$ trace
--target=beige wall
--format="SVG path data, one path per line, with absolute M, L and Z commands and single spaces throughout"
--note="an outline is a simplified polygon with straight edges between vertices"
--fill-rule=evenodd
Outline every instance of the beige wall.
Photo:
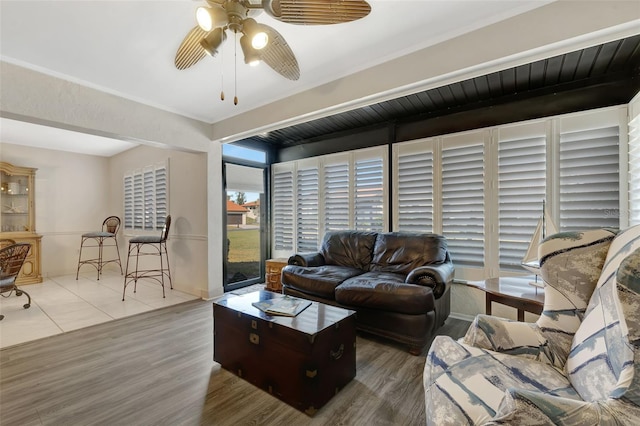
M 169 235 L 168 248 L 174 288 L 181 290 L 200 297 L 207 297 L 207 173 L 207 153 L 191 153 L 145 146 L 140 146 L 109 158 L 109 185 L 113 190 L 111 195 L 110 204 L 117 207 L 122 211 L 123 199 L 123 189 L 122 180 L 125 172 L 168 160 L 169 164 L 169 212 L 173 218 Z M 123 231 L 123 239 L 127 240 L 134 235 L 144 234 L 140 232 Z M 160 232 L 154 231 L 146 234 L 156 235 Z
M 75 273 L 76 269 L 80 237 L 85 232 L 99 230 L 104 219 L 110 215 L 121 215 L 120 204 L 114 205 L 110 204 L 110 194 L 103 189 L 109 188 L 109 158 L 15 145 L 2 142 L 0 153 L 2 160 L 20 166 L 37 168 L 35 201 L 36 205 L 36 232 L 42 235 L 42 272 L 44 277 Z
M 174 288 L 202 297 L 208 297 L 207 256 L 207 153 L 191 153 L 145 146 L 140 146 L 110 158 L 28 147 L 2 143 L 0 153 L 2 160 L 21 166 L 37 168 L 36 179 L 36 231 L 42 235 L 42 270 L 45 277 L 72 274 L 76 272 L 81 233 L 99 230 L 103 221 L 107 216 L 116 215 L 123 219 L 123 198 L 122 179 L 125 172 L 162 161 L 169 160 L 169 207 L 172 220 L 168 247 Z M 133 234 L 121 228 L 119 239 L 123 269 L 126 264 L 127 240 Z M 117 265 L 109 264 L 107 268 L 117 270 Z

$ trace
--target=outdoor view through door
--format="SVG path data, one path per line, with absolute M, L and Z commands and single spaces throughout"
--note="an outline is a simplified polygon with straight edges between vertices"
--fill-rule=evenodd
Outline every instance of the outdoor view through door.
M 225 287 L 227 291 L 236 288 L 262 281 L 262 274 L 264 259 L 262 251 L 263 244 L 262 239 L 264 222 L 261 218 L 261 208 L 264 204 L 264 169 L 225 163 L 226 198 L 226 234 Z

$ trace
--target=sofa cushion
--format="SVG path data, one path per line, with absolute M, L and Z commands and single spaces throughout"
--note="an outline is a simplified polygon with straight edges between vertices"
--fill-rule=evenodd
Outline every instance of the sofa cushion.
M 443 236 L 434 234 L 403 233 L 395 232 L 393 233 L 383 233 L 379 234 L 375 242 L 370 270 L 381 272 L 388 272 L 407 275 L 414 269 L 420 266 L 431 264 L 438 264 L 444 262 L 446 258 L 447 246 L 446 240 Z
M 323 256 L 327 265 L 337 265 L 359 269 L 368 272 L 372 257 L 373 248 L 378 234 L 375 232 L 351 231 L 333 231 L 325 234 L 320 251 Z
M 333 300 L 335 288 L 347 279 L 361 274 L 363 271 L 359 269 L 335 265 L 328 265 L 316 267 L 307 267 L 291 265 L 286 265 L 282 271 L 282 283 L 299 291 L 328 299 Z
M 408 314 L 423 314 L 434 310 L 434 297 L 431 289 L 427 287 L 404 283 L 404 276 L 399 274 L 380 272 L 368 272 L 346 280 L 335 289 L 335 300 L 341 304 L 353 307 L 361 307 Z

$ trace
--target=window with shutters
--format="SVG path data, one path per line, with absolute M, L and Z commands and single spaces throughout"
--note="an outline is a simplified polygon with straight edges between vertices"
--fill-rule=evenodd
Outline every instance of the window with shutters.
M 381 232 L 384 228 L 383 217 L 384 219 L 383 202 L 383 165 L 382 158 L 374 158 L 355 161 L 355 189 L 354 212 L 355 229 L 363 231 L 376 231 Z
M 397 188 L 395 217 L 396 221 L 395 229 L 399 231 L 414 232 L 433 232 L 433 190 L 434 184 L 433 180 L 434 168 L 433 155 L 431 144 L 420 143 L 418 150 L 414 150 L 412 146 L 407 145 L 408 150 L 401 146 L 396 147 L 396 163 L 397 173 L 396 184 Z
M 640 224 L 640 114 L 629 123 L 628 171 L 629 181 L 628 191 L 629 197 L 629 225 L 636 225 Z
M 545 177 L 546 173 L 546 137 L 543 132 L 540 136 L 506 140 L 499 140 L 498 147 L 498 219 L 499 263 L 500 269 L 522 271 L 521 263 L 542 213 L 542 205 L 546 195 Z
M 560 222 L 560 231 L 571 231 L 605 227 L 619 228 L 619 126 L 612 126 L 564 133 L 560 133 Z
M 325 220 L 324 227 L 324 231 L 346 230 L 350 229 L 350 190 L 349 192 L 350 182 L 349 163 L 346 161 L 341 163 L 327 164 L 324 167 L 324 183 L 323 181 L 324 215 Z
M 621 191 L 627 187 L 627 182 L 620 183 L 620 158 L 629 158 L 628 186 L 629 224 L 640 224 L 640 118 L 630 121 L 628 151 L 625 136 L 619 134 L 626 112 L 625 107 L 612 107 L 419 140 L 392 144 L 393 160 L 388 164 L 387 147 L 340 153 L 283 163 L 289 170 L 289 219 L 286 229 L 291 230 L 292 245 L 304 250 L 318 244 L 327 231 L 357 229 L 439 233 L 446 237 L 458 278 L 475 280 L 497 275 L 502 272 L 529 274 L 520 265 L 542 213 L 543 199 L 554 223 L 563 231 L 611 226 L 617 228 L 628 225 L 620 213 Z M 392 171 L 392 187 L 388 188 L 388 169 Z
M 161 163 L 126 173 L 123 178 L 124 200 L 124 228 L 132 230 L 157 230 L 163 228 L 168 211 L 168 168 L 167 163 Z
M 443 234 L 447 239 L 449 249 L 456 264 L 474 267 L 483 267 L 484 261 L 484 146 L 481 134 L 478 142 L 450 148 L 445 140 L 442 151 L 442 226 Z
M 275 250 L 285 250 L 294 251 L 294 193 L 293 172 L 290 170 L 274 171 L 273 176 L 273 224 L 274 246 Z
M 297 174 L 297 201 L 296 205 L 297 219 L 297 251 L 302 252 L 312 252 L 318 250 L 318 234 L 319 228 L 318 224 L 319 202 L 318 194 L 319 190 L 319 177 L 317 168 L 311 168 L 307 169 L 298 169 Z

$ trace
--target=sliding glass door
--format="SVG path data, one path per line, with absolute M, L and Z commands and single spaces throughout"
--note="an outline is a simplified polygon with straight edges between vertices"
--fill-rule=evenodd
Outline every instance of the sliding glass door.
M 224 164 L 226 198 L 225 203 L 225 231 L 226 235 L 225 258 L 223 263 L 225 280 L 224 289 L 228 291 L 256 283 L 263 282 L 265 253 L 265 229 L 267 225 L 264 212 L 265 200 L 265 169 L 226 162 Z

